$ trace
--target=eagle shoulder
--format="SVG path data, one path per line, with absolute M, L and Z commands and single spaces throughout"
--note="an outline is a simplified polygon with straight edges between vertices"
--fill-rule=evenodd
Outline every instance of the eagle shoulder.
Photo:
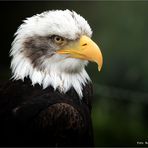
M 50 106 L 45 110 L 41 112 L 38 118 L 40 119 L 40 123 L 39 121 L 40 126 L 45 127 L 52 126 L 56 126 L 57 122 L 59 124 L 58 128 L 62 128 L 66 130 L 70 129 L 77 130 L 75 129 L 80 129 L 84 127 L 83 123 L 83 119 L 81 115 L 72 105 L 65 103 L 58 103 L 54 104 Z M 48 121 L 52 121 L 52 123 L 50 122 Z
M 90 83 L 85 87 L 83 92 L 85 96 L 81 102 L 73 88 L 67 94 L 62 94 L 50 87 L 50 88 L 43 90 L 37 85 L 33 87 L 29 84 L 31 83 L 18 81 L 13 83 L 11 82 L 4 88 L 8 89 L 1 89 L 2 95 L 1 94 L 0 105 L 1 106 L 0 113 L 0 117 L 3 118 L 2 123 L 0 123 L 0 130 L 3 135 L 3 142 L 0 143 L 0 145 L 15 146 L 19 145 L 24 146 L 93 146 L 93 138 L 91 118 L 91 113 L 90 102 L 91 94 Z M 21 90 L 18 92 L 15 90 Z
M 89 125 L 89 120 L 85 116 L 89 116 L 89 114 L 84 115 L 81 110 L 79 110 L 74 106 L 70 104 L 64 102 L 58 103 L 51 105 L 46 109 L 40 112 L 40 113 L 36 119 L 34 121 L 36 126 L 37 125 L 39 130 L 40 128 L 42 131 L 46 131 L 49 135 L 50 139 L 51 139 L 55 146 L 87 146 L 92 145 L 91 137 L 92 137 Z

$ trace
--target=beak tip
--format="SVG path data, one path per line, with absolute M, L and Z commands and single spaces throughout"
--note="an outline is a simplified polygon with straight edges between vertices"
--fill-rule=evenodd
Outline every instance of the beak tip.
M 101 70 L 101 68 L 99 66 L 98 69 L 99 73 Z
M 100 72 L 102 68 L 102 64 L 99 65 L 98 63 L 98 71 Z M 101 65 L 101 66 L 100 67 L 100 65 Z

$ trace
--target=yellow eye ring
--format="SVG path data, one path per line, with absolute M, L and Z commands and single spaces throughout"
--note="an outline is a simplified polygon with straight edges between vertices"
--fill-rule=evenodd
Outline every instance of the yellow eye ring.
M 54 36 L 54 42 L 58 44 L 62 44 L 64 42 L 64 38 L 63 38 L 59 36 Z

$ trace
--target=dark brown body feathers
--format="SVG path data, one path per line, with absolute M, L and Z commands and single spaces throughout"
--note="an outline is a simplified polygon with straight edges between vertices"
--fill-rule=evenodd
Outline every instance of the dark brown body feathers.
M 0 127 L 0 135 L 1 139 L 0 142 L 0 146 L 93 146 L 93 138 L 91 118 L 91 108 L 92 90 L 92 86 L 89 82 L 83 89 L 83 97 L 81 101 L 77 94 L 73 88 L 72 88 L 65 94 L 60 93 L 59 91 L 54 91 L 53 87 L 49 87 L 43 90 L 42 87 L 37 84 L 34 86 L 31 85 L 31 81 L 27 78 L 23 81 L 20 80 L 16 81 L 10 81 L 0 89 L 0 120 L 1 118 Z

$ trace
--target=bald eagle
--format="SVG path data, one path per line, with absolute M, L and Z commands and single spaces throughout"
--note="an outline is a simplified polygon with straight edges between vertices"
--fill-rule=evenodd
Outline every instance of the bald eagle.
M 4 85 L 0 89 L 0 146 L 78 146 L 93 146 L 93 134 L 91 118 L 92 85 L 91 81 L 84 67 L 88 64 L 88 61 L 97 62 L 99 71 L 102 66 L 102 55 L 100 50 L 96 43 L 91 40 L 92 31 L 89 25 L 85 19 L 74 11 L 66 10 L 57 10 L 55 11 L 47 11 L 25 19 L 16 32 L 14 41 L 12 43 L 12 47 L 10 51 L 11 61 L 12 78 Z

